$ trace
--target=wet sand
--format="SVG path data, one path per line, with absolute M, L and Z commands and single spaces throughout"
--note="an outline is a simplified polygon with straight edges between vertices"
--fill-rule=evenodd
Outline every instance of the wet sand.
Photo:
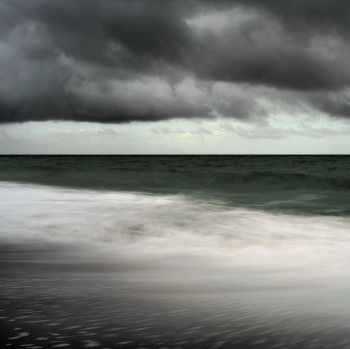
M 3 245 L 1 247 L 0 276 L 0 335 L 3 348 L 188 348 L 348 348 L 350 344 L 348 314 L 324 314 L 324 304 L 320 304 L 320 313 L 315 312 L 315 307 L 307 308 L 313 294 L 298 286 L 265 284 L 259 280 L 254 284 L 244 283 L 245 278 L 241 277 L 239 282 L 227 283 L 222 276 L 198 275 L 194 269 L 187 273 L 181 268 L 177 270 L 168 266 L 158 269 L 153 268 L 151 263 L 141 264 L 119 259 L 112 260 L 97 258 L 86 251 L 75 251 L 71 248 L 47 246 L 37 247 L 26 245 Z M 305 312 L 300 311 L 305 301 Z

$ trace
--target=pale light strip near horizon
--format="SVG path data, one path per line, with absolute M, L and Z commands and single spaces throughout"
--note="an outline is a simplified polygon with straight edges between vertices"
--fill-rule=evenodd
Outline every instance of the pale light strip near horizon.
M 347 154 L 350 147 L 350 125 L 341 121 L 332 123 L 331 128 L 324 122 L 294 124 L 252 125 L 241 122 L 223 120 L 217 121 L 195 121 L 174 120 L 165 122 L 112 125 L 89 123 L 59 122 L 30 122 L 26 124 L 20 124 L 4 125 L 0 131 L 0 154 L 150 154 Z

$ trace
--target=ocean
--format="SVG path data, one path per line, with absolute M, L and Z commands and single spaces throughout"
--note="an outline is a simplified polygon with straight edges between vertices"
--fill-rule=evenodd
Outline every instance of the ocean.
M 350 348 L 350 156 L 219 156 L 58 156 L 0 156 L 0 342 L 4 348 L 234 348 Z

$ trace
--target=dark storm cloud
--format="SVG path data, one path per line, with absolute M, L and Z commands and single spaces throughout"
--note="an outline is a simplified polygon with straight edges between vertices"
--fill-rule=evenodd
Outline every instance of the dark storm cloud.
M 275 101 L 289 109 L 288 103 L 304 106 L 333 116 L 349 117 L 350 57 L 349 43 L 350 5 L 346 0 L 305 0 L 301 1 L 263 0 L 202 1 L 115 0 L 88 1 L 78 0 L 0 0 L 0 122 L 5 123 L 35 120 L 68 120 L 113 123 L 135 121 L 155 121 L 179 117 L 186 118 L 210 118 L 219 116 L 246 119 L 264 118 L 270 114 L 263 100 Z M 291 97 L 279 101 L 279 89 Z
M 314 107 L 323 111 L 328 114 L 338 117 L 350 117 L 350 95 L 349 91 L 344 91 L 343 93 L 339 93 L 317 94 L 313 95 L 309 98 L 310 102 Z

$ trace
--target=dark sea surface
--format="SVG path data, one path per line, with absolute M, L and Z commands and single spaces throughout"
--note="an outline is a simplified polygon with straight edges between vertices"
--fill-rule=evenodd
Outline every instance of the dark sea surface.
M 350 156 L 0 156 L 0 347 L 9 348 L 308 348 L 350 348 Z

